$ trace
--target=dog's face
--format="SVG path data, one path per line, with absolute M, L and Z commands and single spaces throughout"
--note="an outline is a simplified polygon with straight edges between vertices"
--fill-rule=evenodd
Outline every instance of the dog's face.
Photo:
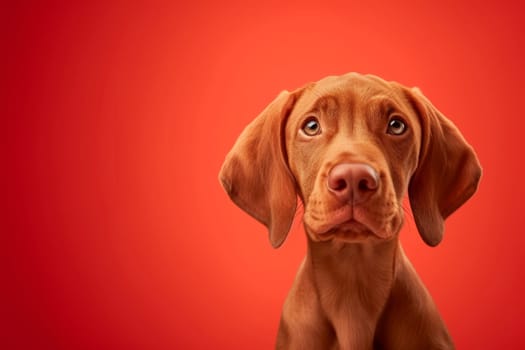
M 291 112 L 285 128 L 288 165 L 296 181 L 299 194 L 304 204 L 304 223 L 307 232 L 314 241 L 322 241 L 336 239 L 348 242 L 391 238 L 399 232 L 403 222 L 402 202 L 407 190 L 409 181 L 417 166 L 421 141 L 421 129 L 417 115 L 399 86 L 378 79 L 356 75 L 350 75 L 343 78 L 337 77 L 325 78 L 304 91 Z
M 454 125 L 437 110 L 417 89 L 409 89 L 395 82 L 387 82 L 377 77 L 351 73 L 337 77 L 329 77 L 292 92 L 283 92 L 245 129 L 226 158 L 219 176 L 222 184 L 233 201 L 245 211 L 268 227 L 272 245 L 277 248 L 284 241 L 292 223 L 296 209 L 296 197 L 300 197 L 304 204 L 304 221 L 307 232 L 315 242 L 336 239 L 351 243 L 391 239 L 399 232 L 403 221 L 402 201 L 407 191 L 418 230 L 423 240 L 432 247 L 442 240 L 445 219 L 473 195 L 476 189 L 481 175 L 481 168 L 474 152 Z

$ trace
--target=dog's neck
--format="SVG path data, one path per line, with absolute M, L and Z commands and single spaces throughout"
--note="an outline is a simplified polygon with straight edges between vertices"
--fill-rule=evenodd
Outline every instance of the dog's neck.
M 322 305 L 330 302 L 330 307 L 326 307 L 325 310 L 341 310 L 341 315 L 326 315 L 331 319 L 345 316 L 348 312 L 375 315 L 378 319 L 390 293 L 395 277 L 396 256 L 398 255 L 398 238 L 381 242 L 345 243 L 339 241 L 321 242 L 314 242 L 308 236 L 308 252 L 305 262 L 305 266 L 312 275 Z
M 340 283 L 351 282 L 348 279 L 357 274 L 364 273 L 370 275 L 371 270 L 381 275 L 393 275 L 395 266 L 395 258 L 398 248 L 399 242 L 397 237 L 386 241 L 382 241 L 357 243 L 346 243 L 338 240 L 334 240 L 325 242 L 314 242 L 307 234 L 308 240 L 308 257 L 314 269 L 327 274 L 335 279 Z

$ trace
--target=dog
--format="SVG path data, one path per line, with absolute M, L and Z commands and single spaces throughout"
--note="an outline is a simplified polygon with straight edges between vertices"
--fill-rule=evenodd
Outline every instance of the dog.
M 268 228 L 270 243 L 277 249 L 285 240 L 295 216 L 298 197 L 304 206 L 303 221 L 307 239 L 307 252 L 283 307 L 276 343 L 276 349 L 454 349 L 453 341 L 430 295 L 403 251 L 398 236 L 404 220 L 403 199 L 408 197 L 417 229 L 425 244 L 436 246 L 443 238 L 444 220 L 470 198 L 477 189 L 482 171 L 476 154 L 453 123 L 437 110 L 418 88 L 411 88 L 370 75 L 351 73 L 340 76 L 331 76 L 304 86 L 292 92 L 284 91 L 254 120 L 245 128 L 224 160 L 219 176 L 221 184 L 233 202 Z

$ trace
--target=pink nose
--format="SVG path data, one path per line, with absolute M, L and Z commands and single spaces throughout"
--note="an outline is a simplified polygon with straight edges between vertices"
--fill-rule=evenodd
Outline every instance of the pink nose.
M 329 173 L 327 183 L 328 190 L 332 193 L 342 202 L 356 204 L 366 201 L 379 188 L 379 176 L 375 170 L 369 165 L 358 163 L 342 163 L 333 167 Z

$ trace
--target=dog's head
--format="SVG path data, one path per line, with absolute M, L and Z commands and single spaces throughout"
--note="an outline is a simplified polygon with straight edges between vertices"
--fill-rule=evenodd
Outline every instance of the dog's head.
M 282 92 L 242 133 L 227 157 L 220 172 L 220 181 L 232 200 L 245 211 L 269 228 L 271 245 L 278 247 L 284 241 L 293 221 L 296 209 L 296 197 L 300 197 L 304 204 L 304 223 L 307 232 L 313 241 L 337 239 L 347 242 L 361 242 L 368 239 L 383 240 L 395 237 L 403 224 L 403 197 L 408 193 L 416 224 L 423 240 L 433 247 L 442 240 L 445 219 L 474 194 L 482 172 L 476 155 L 455 126 L 447 119 L 416 89 L 410 89 L 394 82 L 387 82 L 374 76 L 351 73 L 343 76 L 326 78 L 292 92 Z

